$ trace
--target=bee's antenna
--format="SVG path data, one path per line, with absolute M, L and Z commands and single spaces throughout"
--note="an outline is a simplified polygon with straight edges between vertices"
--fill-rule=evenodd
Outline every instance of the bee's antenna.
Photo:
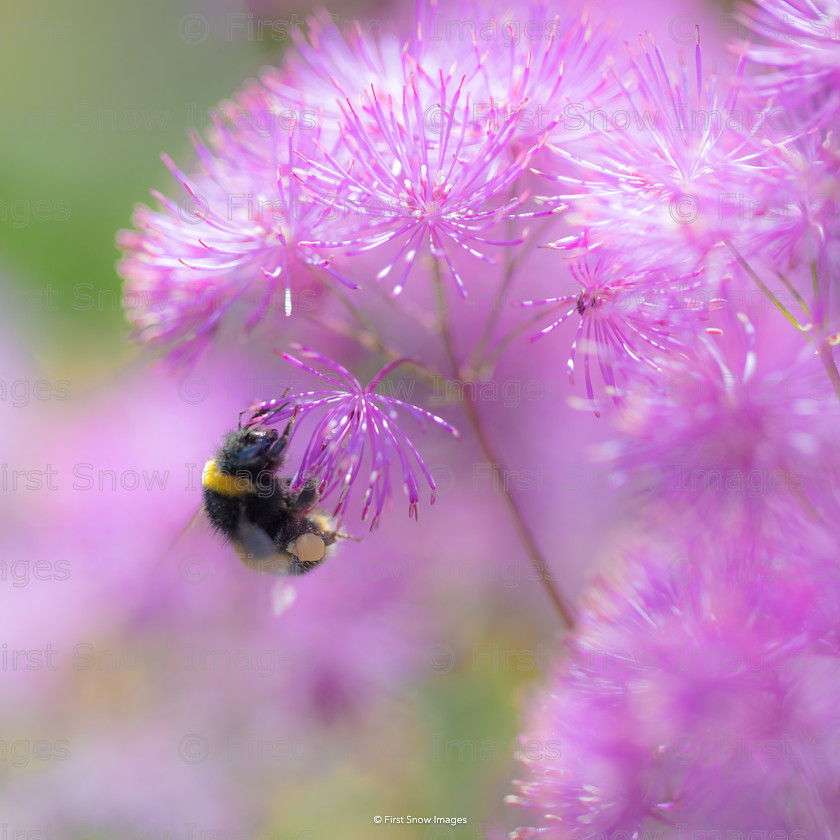
M 335 531 L 335 537 L 347 539 L 360 542 L 362 541 L 362 538 L 357 538 L 339 531 Z

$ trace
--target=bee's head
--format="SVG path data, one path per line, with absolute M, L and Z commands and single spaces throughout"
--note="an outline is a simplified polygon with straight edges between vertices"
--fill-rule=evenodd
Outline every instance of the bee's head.
M 287 436 L 282 438 L 275 428 L 250 428 L 246 427 L 229 433 L 216 458 L 217 469 L 221 472 L 230 475 L 239 475 L 246 473 L 254 477 L 275 472 L 281 463 L 283 451 L 288 441 Z

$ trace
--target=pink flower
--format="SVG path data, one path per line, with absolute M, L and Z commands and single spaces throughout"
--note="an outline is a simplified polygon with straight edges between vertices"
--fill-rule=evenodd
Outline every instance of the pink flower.
M 831 302 L 840 272 L 840 147 L 835 132 L 816 128 L 803 135 L 783 137 L 772 148 L 768 155 L 776 186 L 774 194 L 766 200 L 750 206 L 747 211 L 753 218 L 751 243 L 757 258 L 751 261 L 753 269 L 766 277 L 777 276 L 800 297 L 788 307 L 802 324 L 810 324 L 815 332 L 831 333 L 839 329 L 835 309 Z
M 763 0 L 755 5 L 741 5 L 738 19 L 750 32 L 754 39 L 739 46 L 739 50 L 756 69 L 753 83 L 760 94 L 774 100 L 800 128 L 819 123 L 828 125 L 836 118 L 840 104 L 840 39 L 837 34 L 840 17 L 840 4 L 835 0 Z
M 527 306 L 549 305 L 560 315 L 533 339 L 551 332 L 569 319 L 580 319 L 567 363 L 568 376 L 573 379 L 578 352 L 582 355 L 585 386 L 589 404 L 596 405 L 591 367 L 597 366 L 608 395 L 617 402 L 622 398 L 624 373 L 629 367 L 637 378 L 644 376 L 644 367 L 652 376 L 660 371 L 666 356 L 677 351 L 683 342 L 693 340 L 703 327 L 700 313 L 691 309 L 688 293 L 697 285 L 698 274 L 680 277 L 660 269 L 645 270 L 644 266 L 606 249 L 597 249 L 590 257 L 582 256 L 571 262 L 571 273 L 579 287 L 566 295 L 522 303 Z
M 514 113 L 497 124 L 491 119 L 474 123 L 468 94 L 462 98 L 463 79 L 448 81 L 441 70 L 437 89 L 427 90 L 412 73 L 398 98 L 381 94 L 374 84 L 359 109 L 349 97 L 341 106 L 344 149 L 341 155 L 324 154 L 325 161 L 307 160 L 312 174 L 304 180 L 313 199 L 332 205 L 338 195 L 345 219 L 344 239 L 336 241 L 318 241 L 311 244 L 321 248 L 340 247 L 353 255 L 391 243 L 398 247 L 397 255 L 378 272 L 377 279 L 384 279 L 400 262 L 403 266 L 392 293 L 399 294 L 421 251 L 427 246 L 432 256 L 445 262 L 462 296 L 467 296 L 466 286 L 452 259 L 452 253 L 464 253 L 486 263 L 495 262 L 487 252 L 489 246 L 519 245 L 521 239 L 494 238 L 487 233 L 505 219 L 511 218 L 525 197 L 513 194 L 517 178 L 524 173 L 536 145 L 512 159 L 507 155 L 518 117 Z
M 468 2 L 441 5 L 433 0 L 424 4 L 425 18 L 421 18 L 428 46 L 424 57 L 427 68 L 435 56 L 441 66 L 466 75 L 465 88 L 470 94 L 475 119 L 492 114 L 498 123 L 514 113 L 518 116 L 512 147 L 521 150 L 537 141 L 550 128 L 553 143 L 576 138 L 581 114 L 606 87 L 608 56 L 611 47 L 610 24 L 588 10 L 572 13 L 562 12 L 544 0 L 511 5 L 504 2 Z
M 398 462 L 409 505 L 409 515 L 417 519 L 419 500 L 418 468 L 431 490 L 431 504 L 435 499 L 436 483 L 417 450 L 398 423 L 400 410 L 421 422 L 430 421 L 458 437 L 457 430 L 438 416 L 396 397 L 375 392 L 377 387 L 392 370 L 409 359 L 402 359 L 388 364 L 364 387 L 346 368 L 307 348 L 299 348 L 302 358 L 316 361 L 329 369 L 331 373 L 324 373 L 287 354 L 282 357 L 295 366 L 335 386 L 324 390 L 292 394 L 254 406 L 251 420 L 271 425 L 285 423 L 294 415 L 298 420 L 292 434 L 294 438 L 307 418 L 319 415 L 315 428 L 310 431 L 307 446 L 291 486 L 300 487 L 309 477 L 317 479 L 319 498 L 338 491 L 339 495 L 334 512 L 336 516 L 346 510 L 352 486 L 359 477 L 366 451 L 370 464 L 369 483 L 363 500 L 362 521 L 373 510 L 371 530 L 376 527 L 391 493 L 390 473 L 394 462 Z
M 406 81 L 405 72 L 407 52 L 416 62 L 423 49 L 424 33 L 409 16 L 405 20 L 389 15 L 381 28 L 366 26 L 357 21 L 343 28 L 336 21 L 338 16 L 322 9 L 307 18 L 306 32 L 295 28 L 291 32 L 295 48 L 280 67 L 266 69 L 261 76 L 262 83 L 282 101 L 303 109 L 316 107 L 323 112 L 325 128 L 333 129 L 342 116 L 340 105 L 347 97 L 355 97 L 370 89 L 371 84 L 394 95 L 399 95 Z
M 118 268 L 125 279 L 124 302 L 129 319 L 140 338 L 157 348 L 172 348 L 175 360 L 193 357 L 218 331 L 226 315 L 239 305 L 247 311 L 246 329 L 254 327 L 272 309 L 281 309 L 288 316 L 294 309 L 294 289 L 314 266 L 333 273 L 329 263 L 330 251 L 313 246 L 309 240 L 335 216 L 303 190 L 298 179 L 302 163 L 299 151 L 314 155 L 320 124 L 316 113 L 286 117 L 278 100 L 255 84 L 243 91 L 236 102 L 223 105 L 207 147 L 194 137 L 200 168 L 192 175 L 184 174 L 167 156 L 163 159 L 187 192 L 179 203 L 152 192 L 165 205 L 162 213 L 140 206 L 133 217 L 139 231 L 121 231 L 117 243 L 126 252 Z
M 563 242 L 564 247 L 605 244 L 614 250 L 630 253 L 647 265 L 682 266 L 689 272 L 699 267 L 716 268 L 706 277 L 708 284 L 721 280 L 722 263 L 732 260 L 720 243 L 726 239 L 749 241 L 749 228 L 739 211 L 738 195 L 757 201 L 771 192 L 774 185 L 761 156 L 766 152 L 737 109 L 738 77 L 725 98 L 718 96 L 715 77 L 703 73 L 699 40 L 695 48 L 693 80 L 684 59 L 676 74 L 671 72 L 653 39 L 649 35 L 640 57 L 631 57 L 632 72 L 628 84 L 620 83 L 624 95 L 616 103 L 612 126 L 600 127 L 587 154 L 573 153 L 554 143 L 555 161 L 544 163 L 543 173 L 562 185 L 554 200 L 571 204 L 565 219 L 584 232 Z
M 610 836 L 681 838 L 690 830 L 729 832 L 800 830 L 806 836 L 829 837 L 840 813 L 836 779 L 840 767 L 833 745 L 840 734 L 840 713 L 832 699 L 840 689 L 840 663 L 835 640 L 836 624 L 830 629 L 812 617 L 823 616 L 825 587 L 837 598 L 837 575 L 828 580 L 813 573 L 811 549 L 795 539 L 780 545 L 761 545 L 749 540 L 733 543 L 712 538 L 634 553 L 622 569 L 597 585 L 583 605 L 576 631 L 541 695 L 534 700 L 518 752 L 526 773 L 510 803 L 527 809 L 526 823 L 541 827 L 517 830 L 512 837 L 569 840 Z
M 793 361 L 781 368 L 769 366 L 758 353 L 754 328 L 744 316 L 726 320 L 690 349 L 664 363 L 659 383 L 643 391 L 637 391 L 617 423 L 623 435 L 603 451 L 626 477 L 631 486 L 643 488 L 652 504 L 651 514 L 665 523 L 678 514 L 691 516 L 694 529 L 703 530 L 713 521 L 717 529 L 767 526 L 773 534 L 795 527 L 803 520 L 830 522 L 838 515 L 836 448 L 840 446 L 838 405 L 828 377 L 810 346 L 789 351 Z M 773 341 L 780 341 L 774 330 L 784 330 L 786 325 L 774 320 Z

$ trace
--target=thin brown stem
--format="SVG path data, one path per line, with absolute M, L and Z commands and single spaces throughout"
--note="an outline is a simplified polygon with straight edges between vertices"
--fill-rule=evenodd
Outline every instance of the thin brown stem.
M 508 346 L 523 333 L 528 331 L 537 323 L 552 313 L 568 305 L 568 301 L 565 301 L 540 312 L 525 321 L 520 323 L 505 336 L 496 343 L 492 349 L 486 356 L 484 362 L 485 366 L 494 364 Z
M 723 240 L 738 263 L 758 287 L 797 330 L 810 342 L 817 345 L 817 355 L 824 367 L 831 383 L 836 397 L 840 400 L 840 375 L 834 359 L 830 341 L 825 338 L 826 325 L 824 316 L 822 327 L 819 331 L 822 337 L 818 343 L 813 324 L 802 325 L 784 306 L 766 285 L 733 244 L 727 239 Z M 815 296 L 819 296 L 819 284 L 815 262 L 811 260 L 811 272 Z M 799 295 L 794 292 L 796 298 L 808 315 L 809 309 Z M 789 288 L 793 288 L 782 275 L 778 275 Z
M 503 482 L 501 490 L 501 495 L 510 514 L 517 533 L 537 573 L 545 591 L 559 614 L 566 628 L 570 629 L 574 623 L 573 614 L 562 595 L 555 587 L 548 573 L 548 568 L 527 524 L 520 506 Z M 454 379 L 459 381 L 462 372 L 457 356 L 446 312 L 445 293 L 438 263 L 435 263 L 435 276 L 440 317 L 440 328 L 443 345 Z M 465 413 L 487 461 L 502 470 L 501 462 L 487 436 L 476 405 L 473 391 L 467 382 L 467 387 L 463 388 Z
M 791 293 L 794 298 L 800 306 L 805 314 L 810 319 L 812 316 L 810 310 L 806 302 L 793 285 L 781 272 L 775 271 L 776 275 Z
M 380 348 L 384 346 L 380 340 L 376 337 L 376 328 L 365 315 L 363 311 L 352 302 L 346 293 L 329 280 L 324 277 L 312 268 L 311 271 L 312 276 L 323 286 L 328 293 L 332 295 L 344 306 L 361 328 L 375 340 Z
M 802 325 L 787 309 L 768 287 L 740 253 L 732 242 L 728 239 L 724 238 L 724 242 L 741 267 L 770 301 L 782 314 L 801 334 L 808 335 L 810 325 Z
M 821 361 L 831 382 L 836 397 L 840 400 L 840 374 L 836 365 L 829 343 L 824 343 L 820 348 L 817 354 Z
M 317 318 L 303 311 L 303 316 L 314 323 L 325 327 L 331 331 L 355 341 L 368 350 L 376 350 L 389 361 L 396 361 L 405 355 L 385 344 L 378 335 L 375 327 L 360 308 L 355 305 L 344 292 L 337 288 L 330 282 L 313 271 L 313 275 L 323 286 L 330 293 L 342 304 L 357 324 L 359 329 L 354 329 L 347 324 L 320 313 Z M 433 386 L 438 386 L 440 377 L 437 372 L 413 360 L 407 360 L 406 365 L 412 370 L 418 379 Z
M 382 303 L 393 311 L 396 315 L 411 322 L 415 322 L 425 329 L 432 330 L 436 322 L 435 313 L 426 309 L 403 294 L 395 296 L 383 289 L 377 281 L 366 288 L 371 293 L 375 295 Z
M 514 250 L 508 247 L 505 251 L 505 260 L 506 266 L 499 293 L 494 300 L 490 315 L 470 357 L 468 369 L 476 371 L 490 363 L 491 359 L 485 357 L 486 351 L 500 318 L 503 305 L 508 295 L 513 282 L 514 273 L 524 257 L 533 249 L 529 248 L 522 248 Z M 548 217 L 543 223 L 540 232 L 552 221 L 554 217 Z M 512 220 L 508 221 L 508 235 L 512 234 Z M 535 240 L 540 233 L 535 233 L 531 240 Z M 493 361 L 499 356 L 495 355 Z

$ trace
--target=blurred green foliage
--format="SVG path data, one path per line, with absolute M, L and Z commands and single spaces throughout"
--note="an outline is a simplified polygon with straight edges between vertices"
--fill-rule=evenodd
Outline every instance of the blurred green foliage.
M 33 351 L 60 366 L 84 359 L 86 364 L 71 366 L 76 376 L 123 362 L 131 351 L 119 305 L 120 281 L 114 269 L 118 254 L 113 242 L 117 229 L 130 226 L 132 209 L 137 202 L 151 202 L 150 187 L 172 194 L 176 185 L 158 156 L 165 151 L 185 165 L 192 156 L 186 129 L 207 123 L 208 109 L 233 92 L 267 60 L 266 47 L 234 32 L 229 37 L 219 11 L 162 0 L 134 3 L 83 0 L 68 5 L 53 0 L 3 3 L 0 9 L 0 178 L 1 187 L 0 254 L 5 309 L 26 324 Z M 195 29 L 192 44 L 182 22 L 188 15 L 200 15 L 211 24 L 204 40 Z

